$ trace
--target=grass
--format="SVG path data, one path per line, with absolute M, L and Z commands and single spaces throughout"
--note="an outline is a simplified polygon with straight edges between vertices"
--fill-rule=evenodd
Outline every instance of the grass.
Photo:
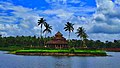
M 93 52 L 98 53 L 104 53 L 106 51 L 98 50 L 76 50 L 74 51 L 79 53 L 80 52 L 86 52 L 95 53 Z
M 15 52 L 21 52 L 25 53 L 23 52 L 27 53 L 25 52 L 29 53 L 33 52 L 31 53 L 37 53 L 35 52 L 39 53 L 38 52 L 51 53 L 63 53 L 67 52 L 68 54 L 69 50 L 38 50 L 34 49 L 36 50 L 32 49 L 34 50 L 18 50 Z
M 70 53 L 72 52 L 69 50 L 38 50 L 34 49 L 36 50 L 32 49 L 34 50 L 19 50 L 12 52 L 15 53 Z M 75 51 L 71 53 L 74 53 L 85 54 L 99 54 L 106 55 L 106 52 L 101 50 L 73 50 Z
M 82 49 L 77 50 L 70 48 L 72 49 L 59 49 L 55 50 L 54 48 L 54 50 L 44 49 L 29 49 L 23 50 L 26 48 L 18 47 L 0 47 L 0 50 L 9 51 L 10 51 L 11 54 L 22 53 L 72 53 L 85 54 L 96 54 L 103 55 L 107 55 L 105 51 L 101 50 L 84 50 L 86 49 L 82 50 Z
M 13 51 L 25 49 L 21 47 L 0 47 L 0 50 L 3 51 Z

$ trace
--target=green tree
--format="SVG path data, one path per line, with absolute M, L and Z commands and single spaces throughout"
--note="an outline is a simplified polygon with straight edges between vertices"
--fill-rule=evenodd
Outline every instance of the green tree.
M 45 32 L 45 37 L 46 39 L 46 35 L 49 33 L 51 33 L 52 27 L 53 26 L 51 26 L 47 23 L 44 24 L 45 28 L 43 32 L 44 34 Z
M 46 20 L 44 18 L 40 18 L 40 20 L 38 20 L 38 27 L 40 24 L 41 30 L 41 38 L 42 36 L 42 32 L 43 34 L 42 28 L 45 23 Z
M 68 37 L 70 42 L 70 33 L 73 32 L 74 28 L 72 27 L 75 25 L 69 22 L 68 21 L 65 25 L 65 28 L 64 26 L 65 31 L 68 31 L 69 32 L 69 36 Z
M 88 36 L 85 32 L 84 28 L 82 27 L 80 27 L 76 30 L 78 31 L 74 34 L 77 34 L 77 37 L 80 37 L 82 41 L 82 46 L 83 48 L 87 48 L 86 44 L 85 43 L 85 38 L 86 40 Z

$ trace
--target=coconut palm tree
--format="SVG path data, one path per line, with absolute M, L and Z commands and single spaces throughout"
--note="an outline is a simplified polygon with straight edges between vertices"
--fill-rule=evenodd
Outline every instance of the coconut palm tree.
M 77 34 L 77 37 L 80 37 L 82 41 L 83 45 L 83 48 L 87 48 L 87 46 L 85 44 L 85 38 L 86 40 L 88 36 L 85 32 L 84 28 L 82 27 L 80 27 L 76 30 L 78 31 L 74 34 Z
M 65 25 L 64 29 L 66 29 L 64 30 L 69 32 L 68 39 L 69 37 L 69 42 L 70 40 L 70 33 L 73 32 L 74 28 L 72 27 L 75 25 L 69 22 L 68 21 Z
M 43 32 L 44 34 L 45 32 L 45 37 L 46 39 L 46 34 L 51 33 L 52 27 L 53 26 L 51 26 L 47 23 L 45 21 L 45 25 L 44 23 L 45 28 Z
M 42 31 L 43 33 L 42 29 L 43 25 L 44 25 L 46 20 L 44 18 L 40 18 L 40 20 L 38 20 L 38 27 L 40 24 L 41 30 L 41 38 L 42 36 Z

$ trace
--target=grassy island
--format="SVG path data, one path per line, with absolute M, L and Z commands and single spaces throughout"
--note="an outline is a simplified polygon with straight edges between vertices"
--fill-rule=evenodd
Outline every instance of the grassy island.
M 19 50 L 11 52 L 12 54 L 23 55 L 36 55 L 49 56 L 107 56 L 106 52 L 101 50 L 75 50 L 71 49 L 67 50 L 43 50 L 35 49 L 31 49 L 29 50 Z

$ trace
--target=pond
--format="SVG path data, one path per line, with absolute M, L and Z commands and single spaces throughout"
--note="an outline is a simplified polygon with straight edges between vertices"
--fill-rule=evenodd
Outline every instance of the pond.
M 110 55 L 111 55 L 113 56 L 101 57 L 83 57 L 75 56 L 71 57 L 63 56 L 25 56 L 19 55 L 5 54 L 8 53 L 4 51 L 0 51 L 0 68 L 119 68 L 120 66 L 120 52 L 106 52 Z

